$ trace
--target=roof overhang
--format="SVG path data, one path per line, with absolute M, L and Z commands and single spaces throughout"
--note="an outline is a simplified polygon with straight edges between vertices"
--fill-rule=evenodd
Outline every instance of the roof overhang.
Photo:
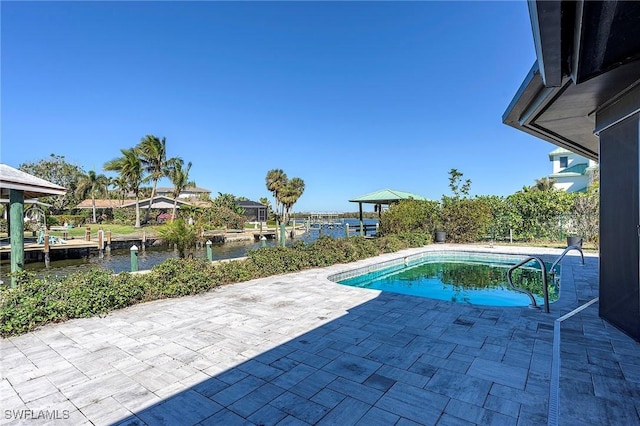
M 606 2 L 531 0 L 529 6 L 537 59 L 503 116 L 504 123 L 591 159 L 598 160 L 598 144 L 596 115 L 630 91 L 640 86 L 640 2 L 618 1 L 614 0 Z
M 65 188 L 4 164 L 0 164 L 0 197 L 4 198 L 8 198 L 11 190 L 23 191 L 25 199 L 36 198 L 52 195 L 63 195 L 67 192 Z

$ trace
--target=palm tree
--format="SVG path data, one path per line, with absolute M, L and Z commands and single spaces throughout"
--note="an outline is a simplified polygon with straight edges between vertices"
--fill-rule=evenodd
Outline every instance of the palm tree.
M 305 188 L 305 184 L 303 180 L 296 177 L 289 180 L 282 192 L 281 199 L 282 204 L 284 209 L 286 209 L 286 215 L 283 220 L 284 220 L 285 224 L 287 220 L 286 216 L 288 216 L 293 206 L 298 200 L 304 192 Z
M 153 181 L 152 191 L 150 196 L 151 200 L 145 214 L 145 222 L 149 220 L 150 212 L 153 199 L 156 193 L 157 182 L 162 178 L 168 176 L 169 171 L 173 163 L 183 161 L 178 158 L 172 158 L 167 160 L 166 155 L 166 137 L 161 139 L 153 135 L 146 135 L 134 149 L 135 149 L 141 160 L 143 168 L 149 175 L 145 177 L 144 182 Z
M 124 205 L 124 200 L 128 192 L 128 185 L 126 180 L 121 176 L 110 179 L 110 184 L 114 189 L 117 194 L 120 201 L 120 205 Z
M 275 200 L 275 204 L 276 222 L 278 221 L 278 211 L 281 199 L 281 193 L 287 184 L 288 180 L 286 173 L 281 169 L 273 169 L 268 172 L 265 179 L 266 186 L 268 190 L 272 193 Z
M 266 217 L 268 218 L 272 212 L 272 208 L 270 203 L 267 197 L 261 197 L 259 200 L 260 203 L 266 206 Z
M 127 190 L 133 192 L 135 196 L 136 206 L 136 216 L 135 227 L 140 228 L 140 219 L 139 200 L 140 186 L 142 183 L 144 170 L 136 149 L 121 149 L 122 156 L 109 161 L 103 166 L 104 170 L 111 171 L 115 171 L 119 173 L 124 182 L 126 182 Z
M 84 199 L 90 194 L 92 201 L 93 223 L 97 223 L 96 214 L 96 206 L 95 201 L 96 195 L 101 196 L 105 196 L 107 192 L 107 188 L 109 184 L 109 179 L 103 174 L 98 175 L 92 170 L 85 175 L 80 176 L 76 190 L 76 194 L 79 198 Z
M 192 165 L 190 161 L 183 170 L 183 161 L 175 162 L 169 170 L 168 176 L 174 186 L 172 193 L 174 199 L 174 203 L 172 213 L 172 221 L 175 219 L 177 206 L 177 201 L 180 194 L 186 187 L 195 187 L 196 185 L 194 181 L 189 181 L 189 172 Z

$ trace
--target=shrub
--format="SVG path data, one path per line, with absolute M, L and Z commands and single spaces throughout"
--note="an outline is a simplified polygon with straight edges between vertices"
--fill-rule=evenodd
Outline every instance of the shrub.
M 177 219 L 160 227 L 157 231 L 164 241 L 170 244 L 175 244 L 180 258 L 184 258 L 186 249 L 189 247 L 194 247 L 197 240 L 197 235 L 195 227 L 186 223 L 183 219 Z
M 153 267 L 151 273 L 141 276 L 145 282 L 146 291 L 145 300 L 152 300 L 160 298 L 181 296 L 195 294 L 204 292 L 219 285 L 219 281 L 211 278 L 215 277 L 213 264 L 205 259 L 172 259 L 167 260 L 160 264 Z
M 395 233 L 412 232 L 417 232 L 432 233 L 435 229 L 438 213 L 438 203 L 433 201 L 420 201 L 412 199 L 407 199 L 391 205 L 389 209 L 383 213 L 381 217 L 379 231 L 381 235 L 387 235 Z
M 443 227 L 447 234 L 447 239 L 455 243 L 479 241 L 486 234 L 488 227 L 491 222 L 491 212 L 489 208 L 482 199 L 457 198 L 443 197 L 443 203 L 441 213 L 441 218 Z

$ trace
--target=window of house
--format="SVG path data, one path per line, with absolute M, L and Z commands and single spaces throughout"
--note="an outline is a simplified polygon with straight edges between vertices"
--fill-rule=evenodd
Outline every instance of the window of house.
M 563 157 L 559 157 L 560 164 L 560 168 L 566 168 L 568 165 L 568 157 L 564 156 Z

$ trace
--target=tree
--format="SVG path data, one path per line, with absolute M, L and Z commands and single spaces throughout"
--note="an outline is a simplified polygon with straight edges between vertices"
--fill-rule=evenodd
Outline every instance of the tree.
M 281 169 L 271 169 L 267 174 L 265 180 L 267 189 L 272 193 L 275 201 L 275 209 L 276 223 L 278 220 L 278 213 L 280 205 L 281 193 L 284 189 L 287 184 L 288 180 L 286 173 Z
M 64 156 L 54 154 L 50 154 L 49 158 L 40 160 L 33 163 L 26 163 L 20 164 L 18 168 L 25 172 L 63 187 L 67 189 L 67 194 L 40 198 L 41 201 L 52 205 L 51 209 L 53 214 L 60 214 L 66 209 L 73 207 L 80 202 L 76 194 L 76 190 L 78 182 L 85 173 L 81 167 L 70 163 L 66 161 Z
M 128 184 L 125 178 L 120 176 L 110 179 L 110 186 L 112 186 L 117 195 L 117 198 L 120 199 L 120 204 L 123 205 L 125 199 L 128 192 Z
M 535 180 L 535 184 L 532 189 L 534 189 L 542 191 L 547 191 L 553 189 L 554 189 L 554 185 L 557 181 L 548 177 L 543 177 L 543 178 Z
M 140 217 L 139 202 L 140 186 L 142 182 L 144 173 L 142 163 L 135 149 L 121 149 L 122 156 L 109 161 L 104 166 L 104 170 L 118 172 L 127 186 L 127 190 L 133 192 L 135 196 L 136 208 L 136 216 L 135 227 L 140 228 Z
M 194 187 L 196 186 L 195 182 L 189 180 L 189 172 L 192 165 L 191 161 L 187 165 L 183 170 L 182 162 L 177 162 L 170 168 L 168 176 L 174 186 L 172 193 L 174 199 L 174 203 L 172 213 L 172 220 L 175 220 L 177 205 L 177 200 L 180 194 L 185 188 L 190 187 Z
M 273 213 L 271 204 L 267 197 L 261 197 L 259 200 L 260 203 L 266 206 L 266 217 L 269 218 Z
M 305 188 L 305 184 L 303 180 L 297 177 L 295 177 L 288 181 L 286 185 L 280 194 L 280 200 L 283 206 L 283 222 L 287 224 L 287 217 L 291 211 L 292 207 L 298 200 L 304 192 Z
M 158 232 L 163 240 L 170 244 L 175 244 L 179 257 L 184 258 L 187 247 L 193 247 L 197 240 L 197 232 L 195 226 L 189 225 L 182 219 L 178 219 L 159 227 Z
M 468 179 L 462 184 L 463 173 L 454 168 L 449 171 L 449 186 L 453 192 L 454 198 L 459 199 L 461 194 L 465 198 L 466 198 L 470 189 L 471 181 L 472 180 Z
M 92 170 L 80 178 L 76 191 L 78 197 L 83 199 L 90 195 L 92 200 L 92 205 L 93 223 L 97 223 L 96 214 L 96 207 L 95 200 L 96 196 L 105 196 L 109 183 L 109 179 L 103 174 L 97 174 Z
M 228 193 L 224 193 L 218 192 L 218 196 L 212 201 L 212 205 L 216 207 L 223 207 L 239 215 L 244 215 L 244 209 L 236 205 L 237 198 L 232 194 Z
M 134 149 L 135 149 L 140 158 L 143 169 L 149 174 L 143 179 L 144 183 L 152 180 L 153 184 L 150 197 L 152 201 L 156 193 L 157 182 L 162 178 L 168 176 L 170 169 L 176 163 L 183 161 L 178 158 L 173 158 L 167 159 L 166 142 L 166 138 L 160 139 L 153 135 L 146 135 Z M 145 222 L 149 221 L 150 212 L 152 203 L 150 202 L 145 215 Z
M 440 213 L 440 220 L 448 239 L 454 242 L 470 242 L 480 240 L 488 228 L 491 221 L 491 211 L 487 203 L 482 199 L 477 198 L 473 199 L 468 198 L 471 183 L 471 179 L 466 179 L 462 184 L 463 173 L 454 168 L 449 171 L 449 186 L 453 194 L 452 197 L 443 195 Z

